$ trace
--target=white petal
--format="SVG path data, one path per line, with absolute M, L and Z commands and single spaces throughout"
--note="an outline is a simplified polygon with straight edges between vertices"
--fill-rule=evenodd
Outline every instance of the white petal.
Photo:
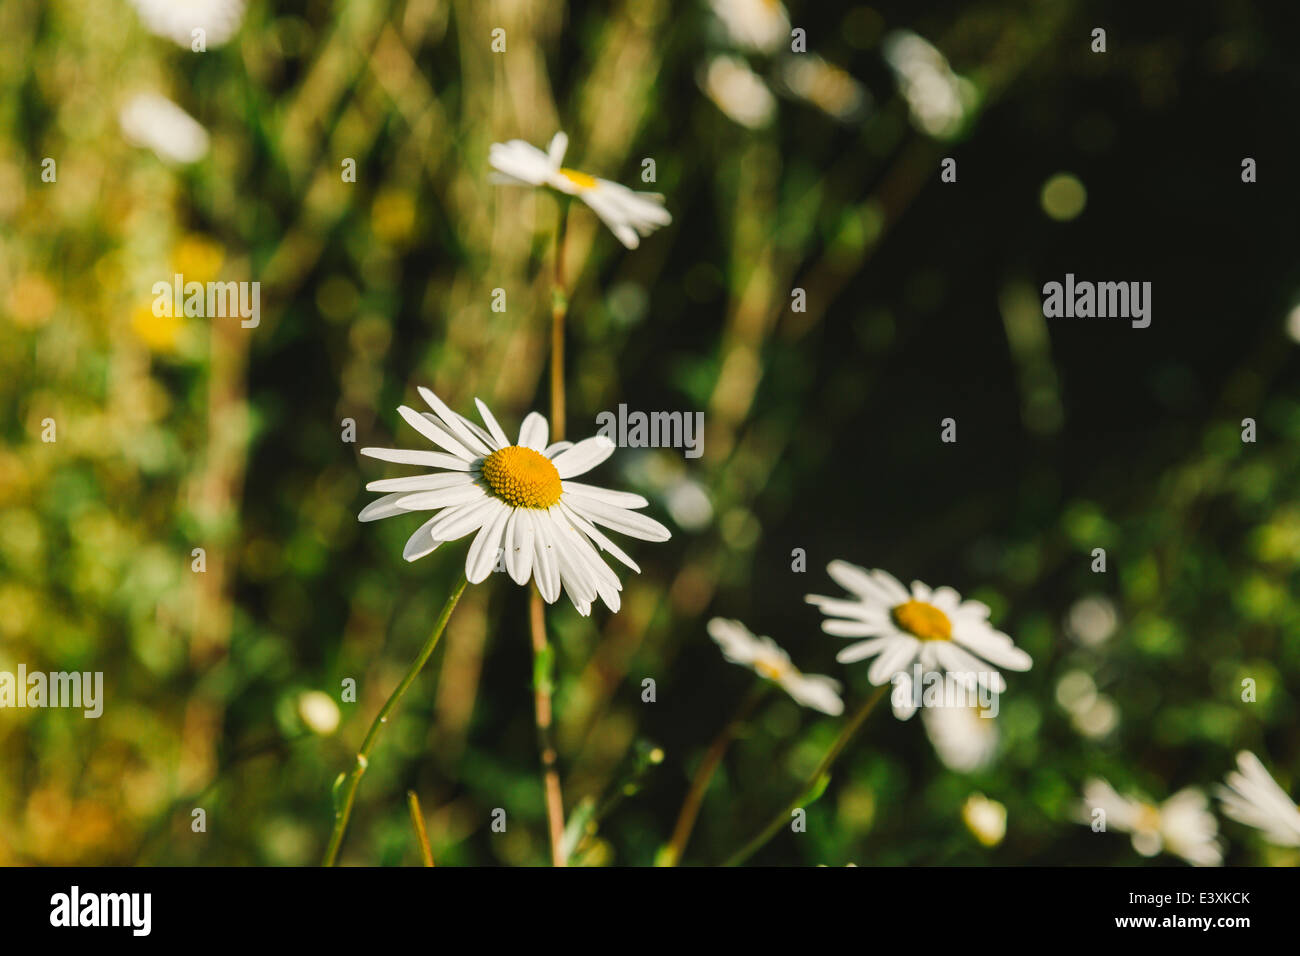
M 426 521 L 408 538 L 403 550 L 403 558 L 410 563 L 434 551 L 442 543 L 433 539 L 430 533 L 431 526 L 438 519 L 436 515 Z
M 435 473 L 372 481 L 365 486 L 368 491 L 389 492 L 431 491 L 472 484 L 475 478 L 464 472 Z
M 468 427 L 465 421 L 428 388 L 421 386 L 416 389 L 420 395 L 441 420 L 464 445 L 478 457 L 486 457 L 492 450 Z
M 499 507 L 507 507 L 498 499 L 485 496 L 484 500 L 471 502 L 458 507 L 448 508 L 431 528 L 431 535 L 441 541 L 455 540 L 477 530 L 497 512 Z
M 556 456 L 552 462 L 562 479 L 571 478 L 584 473 L 595 467 L 612 455 L 616 447 L 612 441 L 605 436 L 597 435 L 580 442 Z
M 431 510 L 465 504 L 489 497 L 478 484 L 470 483 L 443 489 L 405 494 L 398 502 L 398 506 L 407 511 Z
M 525 509 L 514 509 L 510 515 L 506 529 L 504 542 L 507 571 L 516 583 L 522 585 L 526 584 L 532 571 L 533 553 L 533 526 L 525 513 Z
M 495 450 L 510 445 L 510 442 L 486 404 L 479 399 L 475 398 L 476 406 L 486 426 L 488 432 L 496 443 Z
M 569 141 L 566 133 L 562 131 L 557 131 L 554 135 L 548 147 L 547 154 L 548 159 L 553 166 L 558 168 L 563 162 Z
M 572 507 L 562 498 L 558 504 L 562 511 L 578 530 L 589 538 L 602 550 L 609 553 L 636 573 L 640 573 L 640 567 L 627 554 L 583 516 L 578 509 Z
M 358 521 L 367 522 L 379 520 L 401 514 L 407 513 L 406 509 L 397 506 L 397 502 L 407 496 L 403 493 L 396 493 L 386 495 L 367 504 L 358 515 Z
M 546 447 L 543 453 L 546 457 L 553 460 L 556 455 L 574 446 L 574 442 L 561 440 L 554 443 Z
M 649 503 L 644 497 L 636 494 L 607 489 L 570 480 L 565 480 L 562 485 L 565 494 L 573 495 L 596 500 L 618 507 L 634 509 L 647 507 Z
M 553 603 L 557 600 L 560 590 L 560 575 L 556 553 L 547 533 L 548 529 L 541 524 L 536 509 L 523 509 L 533 528 L 534 554 L 534 579 L 543 598 L 549 603 Z
M 399 414 L 414 428 L 430 441 L 466 462 L 472 462 L 476 457 L 463 445 L 454 439 L 440 428 L 428 421 L 425 417 L 409 407 L 402 405 L 398 409 Z
M 545 417 L 536 412 L 531 412 L 525 417 L 520 430 L 518 444 L 545 453 L 548 430 L 548 423 Z
M 895 674 L 909 665 L 914 659 L 919 649 L 920 642 L 914 638 L 907 637 L 891 638 L 890 644 L 883 649 L 881 653 L 872 664 L 868 672 L 868 680 L 874 685 L 880 685 L 890 680 Z
M 492 571 L 503 546 L 503 535 L 506 523 L 512 514 L 512 509 L 500 502 L 500 507 L 493 510 L 490 517 L 482 526 L 468 550 L 466 564 L 466 572 L 468 583 L 478 583 L 486 579 Z
M 361 455 L 389 462 L 430 467 L 437 467 L 460 471 L 467 471 L 470 465 L 466 460 L 452 455 L 421 450 L 395 449 L 369 447 L 360 449 Z
M 616 507 L 591 499 L 576 499 L 569 503 L 580 515 L 593 522 L 630 536 L 651 541 L 667 541 L 671 536 L 669 530 L 658 522 L 638 512 Z

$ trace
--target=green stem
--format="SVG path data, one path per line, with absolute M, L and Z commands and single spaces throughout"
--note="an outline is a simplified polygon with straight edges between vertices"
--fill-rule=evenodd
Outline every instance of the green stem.
M 322 866 L 334 866 L 348 824 L 361 778 L 367 769 L 369 756 L 384 725 L 435 649 L 450 617 L 467 584 L 466 576 L 462 573 L 442 609 L 432 631 L 401 681 L 389 697 L 373 721 L 357 753 L 355 765 L 344 782 L 346 789 L 341 806 L 336 802 L 335 821 Z
M 879 687 L 852 716 L 810 777 L 794 798 L 761 832 L 725 861 L 724 866 L 733 866 L 741 864 L 766 844 L 789 820 L 791 815 L 819 785 L 863 723 L 886 693 L 891 685 L 887 683 Z

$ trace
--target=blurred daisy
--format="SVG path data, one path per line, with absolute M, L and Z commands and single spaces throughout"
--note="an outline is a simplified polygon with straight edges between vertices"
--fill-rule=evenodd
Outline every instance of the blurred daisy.
M 137 93 L 124 104 L 119 113 L 119 123 L 126 138 L 135 145 L 151 149 L 159 158 L 169 162 L 185 164 L 197 161 L 208 151 L 209 139 L 207 131 L 183 109 L 165 97 L 155 93 Z
M 962 600 L 960 594 L 949 586 L 933 590 L 916 580 L 908 591 L 896 578 L 882 570 L 867 570 L 839 559 L 828 564 L 828 574 L 851 594 L 848 599 L 809 595 L 805 599 L 827 615 L 821 626 L 827 634 L 850 638 L 867 637 L 839 651 L 837 661 L 849 663 L 875 657 L 868 672 L 868 681 L 877 686 L 893 680 L 896 689 L 891 696 L 895 716 L 905 720 L 914 713 L 912 665 L 918 663 L 923 673 L 944 672 L 974 691 L 978 685 L 997 695 L 1005 689 L 1005 682 L 996 667 L 1025 672 L 1033 665 L 1029 654 L 1015 646 L 1011 638 L 988 624 L 990 609 L 980 601 Z
M 863 85 L 845 71 L 828 63 L 817 55 L 805 54 L 788 57 L 782 62 L 781 79 L 784 87 L 793 95 L 810 103 L 835 119 L 845 122 L 861 117 L 868 103 L 868 95 Z
M 926 732 L 940 759 L 947 767 L 957 772 L 968 773 L 988 765 L 995 753 L 999 738 L 996 718 L 987 715 L 977 706 L 931 706 L 922 708 L 921 715 Z
M 771 52 L 782 44 L 790 35 L 790 23 L 784 5 L 778 0 L 709 0 L 712 11 L 731 42 L 740 47 L 761 52 Z
M 741 58 L 719 54 L 710 60 L 701 79 L 701 87 L 718 108 L 734 122 L 751 129 L 766 126 L 771 122 L 776 106 L 775 99 L 762 79 Z
M 239 27 L 244 9 L 244 0 L 129 0 L 147 29 L 154 34 L 171 39 L 179 45 L 188 49 L 192 48 L 194 29 L 204 29 L 205 46 L 219 46 L 229 40 Z
M 729 661 L 749 667 L 761 676 L 777 683 L 798 703 L 833 716 L 843 712 L 843 704 L 838 692 L 841 685 L 834 678 L 818 675 L 805 675 L 793 666 L 788 655 L 770 637 L 753 635 L 740 621 L 715 618 L 708 622 L 708 632 L 720 647 L 725 658 Z
M 522 140 L 491 144 L 488 160 L 496 172 L 491 179 L 498 184 L 538 186 L 547 186 L 564 194 L 577 197 L 592 209 L 628 249 L 638 248 L 640 238 L 671 222 L 671 216 L 663 206 L 663 196 L 656 193 L 634 191 L 621 185 L 561 166 L 569 142 L 566 133 L 556 132 L 546 153 Z
M 1291 847 L 1300 846 L 1300 809 L 1276 782 L 1253 753 L 1244 750 L 1237 755 L 1238 770 L 1228 773 L 1225 786 L 1218 786 L 1217 791 L 1224 814 L 1232 819 L 1261 830 L 1268 841 L 1278 846 Z
M 466 575 L 471 584 L 485 580 L 503 553 L 505 568 L 515 582 L 522 585 L 533 579 L 546 602 L 555 603 L 562 587 L 580 613 L 586 616 L 597 596 L 614 612 L 620 608 L 621 582 L 597 552 L 606 551 L 637 573 L 640 567 L 595 526 L 599 525 L 642 540 L 663 541 L 671 537 L 667 527 L 635 511 L 649 504 L 643 497 L 572 481 L 610 457 L 616 445 L 601 435 L 578 442 L 548 443 L 548 420 L 534 411 L 527 416 L 513 445 L 483 402 L 475 400 L 486 429 L 451 410 L 431 390 L 420 388 L 419 393 L 434 413 L 419 413 L 405 405 L 398 409 L 404 420 L 441 451 L 363 448 L 360 454 L 386 461 L 435 468 L 427 474 L 370 482 L 367 490 L 387 493 L 361 511 L 360 521 L 373 521 L 408 512 L 434 512 L 408 539 L 402 556 L 411 562 L 432 552 L 442 543 L 476 533 L 466 560 Z
M 1208 801 L 1203 791 L 1194 787 L 1184 788 L 1158 806 L 1134 797 L 1122 797 L 1103 779 L 1091 779 L 1085 785 L 1082 823 L 1093 824 L 1095 810 L 1103 811 L 1104 827 L 1132 834 L 1132 846 L 1141 856 L 1152 857 L 1164 850 L 1198 866 L 1221 865 L 1222 850 L 1217 840 L 1217 821 L 1208 808 Z
M 968 829 L 983 846 L 990 847 L 998 845 L 1003 839 L 1006 833 L 1007 813 L 1005 805 L 980 793 L 972 793 L 962 805 L 962 818 Z
M 898 31 L 886 37 L 883 44 L 883 54 L 896 75 L 902 95 L 907 102 L 914 125 L 929 135 L 940 138 L 949 138 L 960 132 L 968 113 L 975 105 L 978 98 L 976 89 L 970 81 L 954 73 L 942 53 L 922 37 L 909 31 Z

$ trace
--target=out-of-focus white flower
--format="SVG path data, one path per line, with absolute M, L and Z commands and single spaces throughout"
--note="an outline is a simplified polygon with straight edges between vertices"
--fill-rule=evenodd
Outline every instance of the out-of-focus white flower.
M 1099 693 L 1091 676 L 1083 671 L 1075 670 L 1066 673 L 1057 683 L 1056 692 L 1057 703 L 1070 715 L 1074 728 L 1086 737 L 1097 738 L 1107 735 L 1119 724 L 1119 709 L 1109 696 Z
M 567 134 L 557 131 L 545 152 L 522 140 L 491 144 L 488 161 L 496 172 L 492 177 L 495 183 L 509 185 L 546 186 L 564 194 L 576 197 L 589 206 L 627 248 L 636 249 L 641 238 L 672 222 L 671 215 L 664 209 L 662 194 L 634 191 L 616 183 L 561 166 L 568 144 Z
M 960 131 L 969 110 L 974 107 L 978 98 L 976 89 L 970 81 L 954 73 L 942 53 L 920 36 L 909 31 L 897 31 L 884 38 L 883 49 L 884 57 L 895 73 L 902 93 L 908 104 L 913 123 L 921 130 L 929 135 L 940 138 L 951 138 Z
M 637 573 L 639 566 L 596 526 L 602 526 L 632 537 L 652 541 L 666 541 L 671 533 L 661 524 L 637 511 L 649 504 L 642 496 L 573 481 L 609 458 L 616 445 L 602 434 L 577 442 L 561 441 L 548 444 L 549 425 L 545 417 L 533 411 L 523 420 L 517 443 L 512 444 L 484 402 L 476 401 L 486 429 L 455 412 L 426 387 L 418 391 L 434 413 L 419 413 L 403 405 L 398 410 L 407 423 L 441 451 L 363 448 L 360 454 L 386 461 L 438 469 L 425 474 L 369 482 L 366 490 L 386 492 L 359 513 L 359 521 L 374 521 L 410 512 L 433 512 L 408 540 L 402 554 L 407 561 L 418 560 L 445 543 L 474 533 L 464 566 L 469 583 L 484 581 L 502 557 L 509 576 L 521 586 L 533 579 L 546 602 L 555 603 L 562 588 L 584 617 L 598 596 L 612 611 L 619 611 L 621 582 L 598 553 L 604 550 Z
M 842 637 L 870 639 L 855 642 L 838 653 L 837 660 L 844 664 L 874 657 L 867 677 L 876 686 L 892 681 L 896 686 L 890 698 L 896 718 L 908 719 L 915 711 L 912 665 L 918 661 L 923 674 L 946 673 L 973 692 L 979 685 L 994 694 L 1002 693 L 1006 684 L 996 667 L 1025 672 L 1033 665 L 1030 656 L 989 623 L 990 608 L 979 601 L 965 600 L 950 586 L 932 590 L 921 581 L 913 581 L 910 591 L 886 571 L 865 569 L 837 559 L 828 565 L 829 576 L 852 594 L 848 599 L 809 595 L 805 599 L 827 615 L 821 626 L 826 633 Z
M 1088 646 L 1095 646 L 1105 641 L 1114 634 L 1118 624 L 1118 616 L 1114 603 L 1107 597 L 1100 595 L 1090 595 L 1075 601 L 1067 613 L 1065 624 L 1068 634 L 1082 644 Z
M 952 770 L 965 773 L 974 771 L 988 765 L 995 753 L 999 738 L 996 719 L 977 706 L 929 706 L 921 708 L 922 721 L 927 734 L 941 761 Z
M 204 30 L 205 47 L 217 47 L 228 41 L 238 29 L 244 12 L 244 0 L 129 0 L 147 29 L 154 34 L 170 39 L 181 46 L 191 50 L 196 29 Z
M 713 518 L 712 504 L 705 489 L 698 482 L 684 477 L 672 483 L 665 492 L 665 502 L 671 517 L 676 524 L 687 530 L 699 530 L 707 526 Z
M 713 618 L 708 623 L 709 634 L 719 646 L 726 660 L 749 667 L 761 676 L 777 683 L 800 704 L 834 716 L 843 712 L 843 702 L 839 695 L 840 682 L 826 676 L 803 674 L 792 664 L 788 655 L 770 637 L 756 636 L 739 621 L 719 618 Z
M 709 0 L 712 10 L 731 42 L 739 47 L 760 52 L 771 52 L 781 45 L 790 35 L 790 22 L 784 5 L 778 0 Z
M 206 154 L 209 144 L 208 132 L 180 107 L 170 100 L 156 93 L 138 93 L 129 98 L 119 112 L 119 123 L 126 138 L 135 145 L 149 148 L 164 161 L 185 164 L 195 162 Z
M 1104 815 L 1104 827 L 1131 834 L 1133 848 L 1144 857 L 1154 856 L 1164 850 L 1198 866 L 1216 866 L 1222 864 L 1222 849 L 1217 838 L 1217 821 L 1209 809 L 1205 793 L 1198 788 L 1188 787 L 1176 793 L 1158 806 L 1139 797 L 1122 797 L 1103 779 L 1091 779 L 1085 785 L 1080 822 L 1094 824 L 1094 812 L 1100 810 Z
M 1226 778 L 1226 786 L 1219 786 L 1216 791 L 1225 815 L 1232 819 L 1260 830 L 1268 841 L 1278 846 L 1291 847 L 1300 846 L 1300 809 L 1277 783 L 1254 754 L 1243 750 L 1237 756 L 1238 769 L 1229 773 Z
M 764 81 L 740 58 L 728 55 L 717 55 L 710 60 L 701 79 L 701 86 L 717 107 L 733 121 L 748 128 L 759 128 L 769 124 L 775 112 L 776 102 Z
M 864 113 L 870 99 L 862 84 L 841 68 L 832 65 L 814 54 L 801 54 L 785 58 L 781 67 L 781 78 L 785 88 L 792 94 L 812 104 L 837 120 L 847 122 L 858 118 Z
M 1002 841 L 1006 833 L 1007 811 L 1003 804 L 977 792 L 971 794 L 964 803 L 962 809 L 962 817 L 967 827 L 980 843 L 987 847 L 996 846 Z
M 300 695 L 297 702 L 299 715 L 303 721 L 313 732 L 325 736 L 333 733 L 338 727 L 340 720 L 340 711 L 335 701 L 327 694 L 321 691 L 307 691 Z

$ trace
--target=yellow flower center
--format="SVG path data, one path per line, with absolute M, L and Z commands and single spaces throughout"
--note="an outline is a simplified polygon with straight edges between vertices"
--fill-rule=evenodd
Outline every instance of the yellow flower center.
M 788 673 L 789 665 L 778 659 L 759 658 L 753 664 L 755 671 L 764 677 L 774 681 L 779 681 Z
M 1158 832 L 1161 824 L 1161 817 L 1158 809 L 1150 804 L 1143 803 L 1138 806 L 1133 828 L 1140 832 Z
M 484 460 L 481 466 L 481 473 L 494 494 L 512 506 L 543 509 L 548 508 L 558 501 L 562 492 L 561 478 L 552 462 L 536 450 L 522 446 L 508 446 L 494 452 Z
M 904 630 L 923 640 L 951 640 L 952 626 L 950 619 L 938 608 L 926 602 L 912 600 L 892 608 L 891 614 L 896 624 Z
M 562 168 L 557 172 L 580 190 L 585 190 L 595 188 L 598 184 L 595 178 L 585 173 L 567 168 Z

